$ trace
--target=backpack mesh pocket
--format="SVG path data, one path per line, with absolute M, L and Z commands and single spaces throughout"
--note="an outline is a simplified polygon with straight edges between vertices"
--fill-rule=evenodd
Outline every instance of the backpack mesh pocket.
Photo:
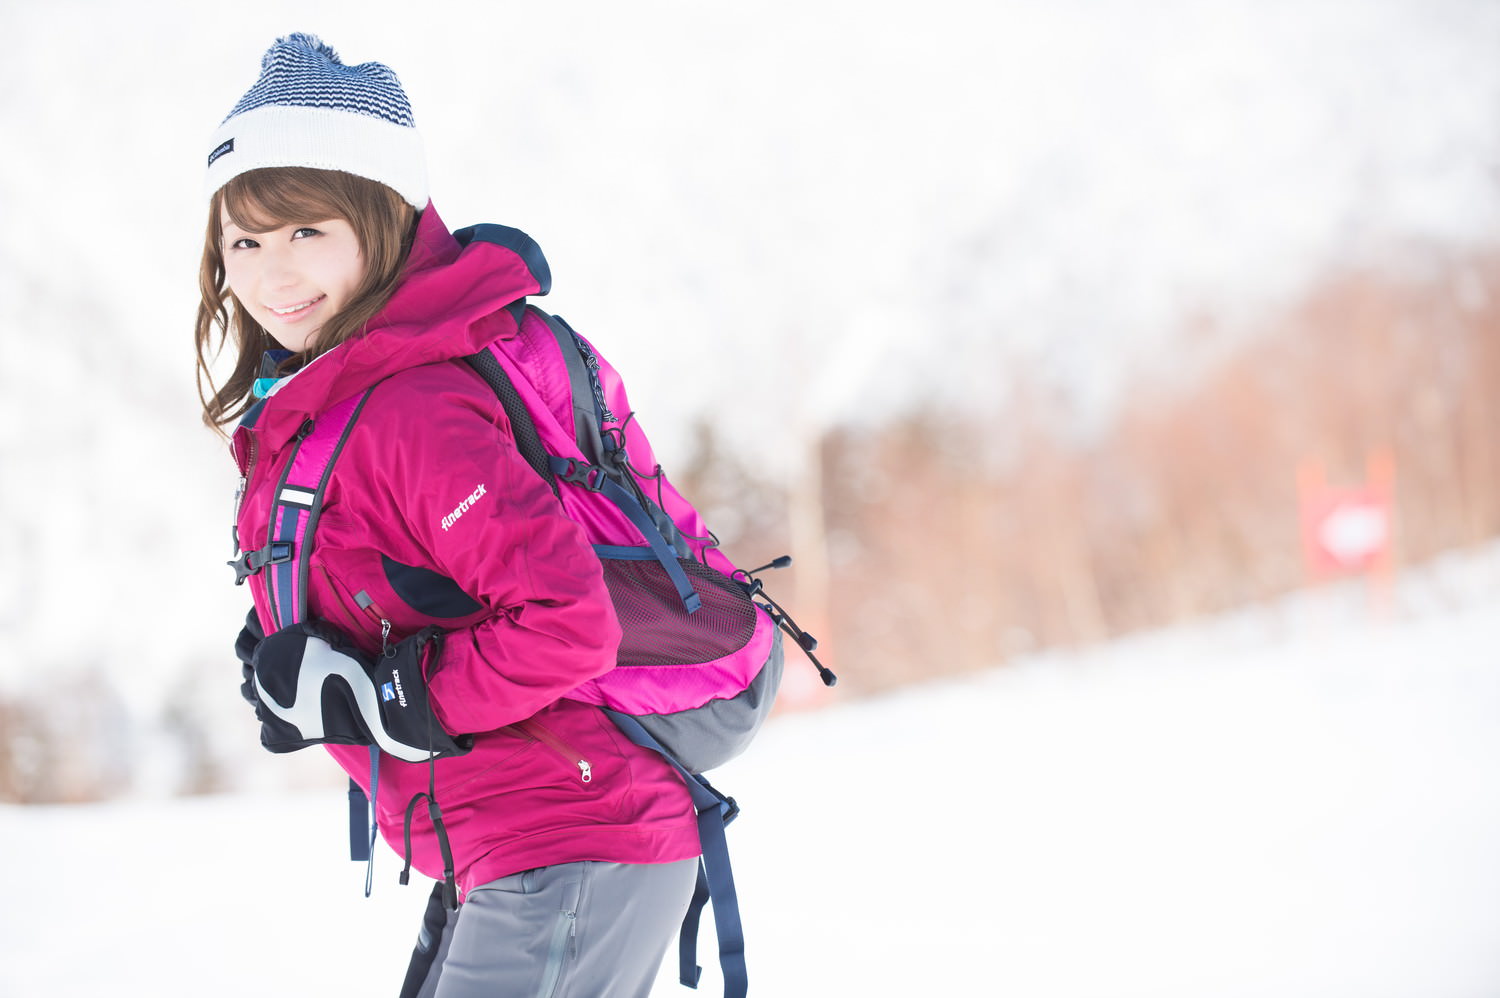
M 623 632 L 618 658 L 618 666 L 668 666 L 710 662 L 737 652 L 748 643 L 757 625 L 754 605 L 741 587 L 714 569 L 690 559 L 677 559 L 703 603 L 697 611 L 689 615 L 668 574 L 656 560 L 602 557 L 603 575 Z

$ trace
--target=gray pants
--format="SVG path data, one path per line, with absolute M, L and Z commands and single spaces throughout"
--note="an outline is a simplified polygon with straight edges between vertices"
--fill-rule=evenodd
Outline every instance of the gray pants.
M 437 950 L 417 992 L 418 998 L 645 998 L 649 993 L 668 945 L 675 937 L 694 891 L 698 859 L 656 865 L 580 862 L 540 868 L 505 877 L 469 891 L 460 911 L 448 913 L 440 929 L 429 920 L 418 947 L 418 959 L 435 944 Z

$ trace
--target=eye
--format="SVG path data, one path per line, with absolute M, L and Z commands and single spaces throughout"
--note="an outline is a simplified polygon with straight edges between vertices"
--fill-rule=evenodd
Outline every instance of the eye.
M 259 244 L 254 240 L 246 237 L 234 241 L 230 243 L 228 248 L 233 250 L 257 248 Z
M 300 227 L 294 231 L 292 239 L 306 238 L 322 234 L 320 230 L 310 227 Z

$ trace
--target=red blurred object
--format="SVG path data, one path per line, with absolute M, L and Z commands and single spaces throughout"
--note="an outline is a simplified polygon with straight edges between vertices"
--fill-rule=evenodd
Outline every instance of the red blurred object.
M 1366 483 L 1352 487 L 1335 487 L 1327 484 L 1321 464 L 1306 461 L 1298 474 L 1301 535 L 1305 567 L 1310 583 L 1350 574 L 1368 574 L 1374 587 L 1389 588 L 1393 567 L 1395 522 L 1393 461 L 1388 453 L 1376 453 L 1369 458 Z

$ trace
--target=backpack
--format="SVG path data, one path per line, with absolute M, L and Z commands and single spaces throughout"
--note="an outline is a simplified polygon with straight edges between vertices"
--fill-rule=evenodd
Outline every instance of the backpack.
M 616 667 L 565 695 L 600 707 L 630 740 L 660 753 L 683 777 L 697 810 L 702 850 L 698 883 L 680 935 L 680 980 L 695 988 L 702 972 L 695 959 L 697 927 L 703 906 L 712 901 L 727 996 L 743 996 L 747 988 L 742 932 L 724 830 L 740 811 L 735 800 L 720 793 L 701 774 L 742 753 L 769 714 L 783 673 L 782 632 L 801 648 L 829 687 L 837 678 L 813 654 L 817 644 L 765 592 L 757 573 L 791 564 L 786 556 L 751 571 L 736 569 L 717 551 L 717 538 L 687 535 L 665 507 L 693 513 L 652 459 L 650 446 L 628 412 L 620 419 L 612 412 L 601 372 L 614 373 L 565 321 L 521 300 L 508 305 L 518 332 L 463 360 L 493 388 L 508 417 L 517 448 L 592 542 L 623 632 Z M 299 434 L 271 515 L 273 535 L 262 550 L 247 553 L 235 567 L 240 581 L 264 568 L 268 600 L 278 628 L 305 618 L 305 580 L 327 478 L 370 389 L 333 407 Z M 350 782 L 351 855 L 362 862 L 370 857 L 363 836 L 367 808 L 363 793 Z M 461 243 L 476 239 L 512 244 L 530 238 L 506 226 L 480 225 L 454 233 Z M 631 456 L 652 460 L 649 472 L 638 468 Z M 533 381 L 528 373 L 559 372 Z M 709 565 L 710 554 L 730 571 Z

